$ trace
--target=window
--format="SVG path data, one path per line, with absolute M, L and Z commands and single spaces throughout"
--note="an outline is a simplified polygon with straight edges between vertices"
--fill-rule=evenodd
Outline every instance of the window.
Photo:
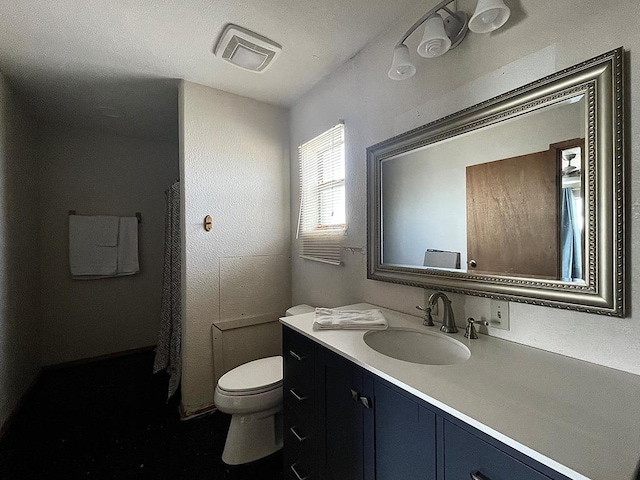
M 301 202 L 298 229 L 298 237 L 301 241 L 301 257 L 313 260 L 339 265 L 341 264 L 341 238 L 346 228 L 345 203 L 345 163 L 344 140 L 344 125 L 341 123 L 299 147 Z

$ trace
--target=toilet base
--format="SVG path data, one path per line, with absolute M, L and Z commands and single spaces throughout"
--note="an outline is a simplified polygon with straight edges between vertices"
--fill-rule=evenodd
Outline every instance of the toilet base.
M 281 406 L 277 412 L 268 412 L 272 414 L 255 414 L 243 415 L 237 414 L 232 417 L 221 461 L 228 465 L 239 465 L 255 461 L 268 456 L 283 448 L 282 423 Z

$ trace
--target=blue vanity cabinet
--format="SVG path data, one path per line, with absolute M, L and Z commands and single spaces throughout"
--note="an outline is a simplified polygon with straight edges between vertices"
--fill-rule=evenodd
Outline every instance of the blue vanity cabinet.
M 418 403 L 407 393 L 379 379 L 374 381 L 375 443 L 375 479 L 380 480 L 436 480 L 436 414 Z
M 318 452 L 320 478 L 327 480 L 375 480 L 372 469 L 373 453 L 373 409 L 372 378 L 364 373 L 351 362 L 324 348 L 318 346 L 317 355 L 318 368 L 316 377 L 318 396 L 318 429 L 319 433 Z
M 498 448 L 495 440 L 486 441 L 479 437 L 485 435 L 468 426 L 457 425 L 452 421 L 442 419 L 443 443 L 443 476 L 444 480 L 458 480 L 462 479 L 483 480 L 551 480 L 569 480 L 565 476 L 553 471 L 515 451 L 507 453 L 503 449 L 512 450 L 501 444 L 502 449 Z M 532 465 L 526 465 L 524 461 Z M 537 469 L 533 468 L 534 464 Z
M 284 475 L 286 479 L 297 480 L 310 480 L 318 478 L 316 471 L 317 430 L 316 424 L 317 397 L 315 388 L 316 350 L 316 343 L 301 335 L 297 334 L 287 328 L 283 328 L 283 367 L 284 371 L 283 386 L 283 395 L 284 425 L 283 430 L 284 452 Z
M 318 421 L 321 478 L 328 480 L 436 480 L 436 414 L 420 405 L 409 394 L 365 371 L 351 362 L 327 349 L 318 346 L 317 362 L 319 367 L 316 388 L 319 408 Z
M 363 370 L 352 362 L 285 327 L 283 333 L 284 379 L 284 460 L 285 478 L 293 480 L 323 479 L 328 480 L 435 480 L 435 446 L 435 413 L 416 402 L 411 395 Z
M 283 330 L 284 380 L 284 408 L 285 430 L 284 442 L 285 478 L 295 480 L 530 480 L 569 480 L 560 474 L 385 380 L 365 370 L 343 357 L 285 326 Z

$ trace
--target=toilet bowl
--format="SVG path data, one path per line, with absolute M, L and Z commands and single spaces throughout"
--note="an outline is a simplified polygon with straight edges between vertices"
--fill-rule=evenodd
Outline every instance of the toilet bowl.
M 214 403 L 221 412 L 232 415 L 231 421 L 222 457 L 223 462 L 229 465 L 239 465 L 255 461 L 279 451 L 283 446 L 282 423 L 282 410 L 283 394 L 282 390 L 283 370 L 283 359 L 280 355 L 252 361 L 236 367 L 220 377 L 214 393 Z M 286 311 L 288 316 L 314 311 L 313 307 L 299 305 Z
M 272 454 L 282 448 L 282 356 L 275 356 L 248 362 L 224 374 L 219 380 L 214 393 L 214 402 L 219 410 L 232 416 L 222 457 L 223 462 L 229 465 L 238 465 L 254 461 Z

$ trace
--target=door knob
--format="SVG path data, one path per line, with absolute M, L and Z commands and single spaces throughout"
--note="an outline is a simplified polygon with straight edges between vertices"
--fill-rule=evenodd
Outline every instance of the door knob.
M 477 262 L 473 259 L 468 262 L 468 263 L 471 268 L 475 268 L 477 266 Z

